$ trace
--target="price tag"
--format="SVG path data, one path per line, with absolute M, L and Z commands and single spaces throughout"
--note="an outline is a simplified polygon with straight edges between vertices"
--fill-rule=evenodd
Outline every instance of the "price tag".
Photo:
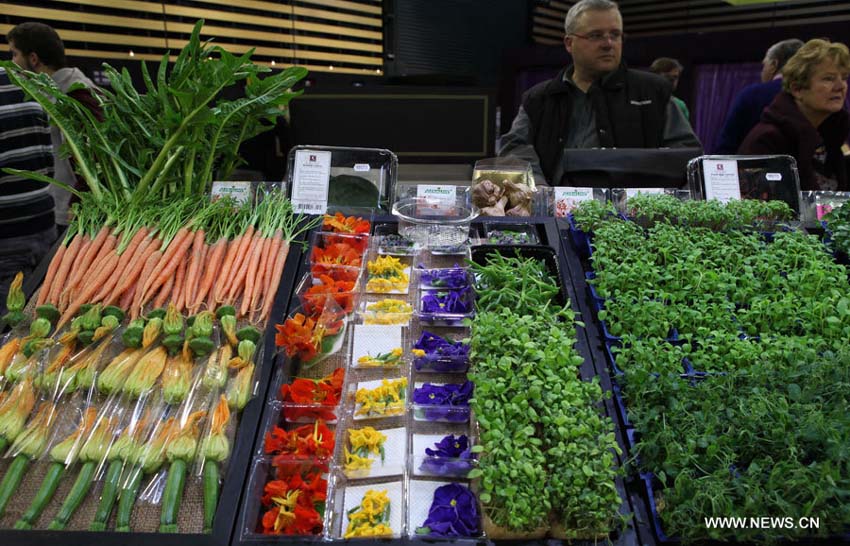
M 370 170 L 370 166 L 371 165 L 367 164 L 357 163 L 359 164 L 355 164 L 353 168 L 355 172 L 369 172 Z
M 716 199 L 723 203 L 733 200 L 741 200 L 740 183 L 737 160 L 704 160 L 703 167 L 705 181 L 706 199 Z
M 212 185 L 211 194 L 211 200 L 214 201 L 219 198 L 224 197 L 230 197 L 238 203 L 244 203 L 250 200 L 252 196 L 251 187 L 251 182 L 247 181 L 214 181 Z
M 587 187 L 554 187 L 555 218 L 564 218 L 582 202 L 593 200 L 593 188 Z
M 417 185 L 417 197 L 427 200 L 418 207 L 418 213 L 426 215 L 447 215 L 453 213 L 456 205 L 456 195 L 457 187 L 452 185 Z
M 296 212 L 304 212 L 310 214 L 323 214 L 327 211 L 328 199 L 328 189 L 330 176 L 332 152 L 328 151 L 306 150 L 297 150 L 295 156 L 291 201 Z

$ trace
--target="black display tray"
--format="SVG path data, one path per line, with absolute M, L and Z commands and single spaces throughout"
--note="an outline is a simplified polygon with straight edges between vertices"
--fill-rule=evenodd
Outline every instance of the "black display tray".
M 501 218 L 480 218 L 472 224 L 472 233 L 482 237 L 485 235 L 484 222 L 490 225 L 526 223 L 535 230 L 541 245 L 509 246 L 520 250 L 512 251 L 524 256 L 530 253 L 545 260 L 549 268 L 559 276 L 562 288 L 562 297 L 568 298 L 578 318 L 593 316 L 583 314 L 586 307 L 577 294 L 583 295 L 587 293 L 579 259 L 572 247 L 562 245 L 559 231 L 562 227 L 553 218 Z M 617 546 L 654 546 L 655 542 L 639 491 L 618 478 L 616 486 L 623 501 L 621 511 L 627 519 L 627 525 L 622 531 L 611 537 L 611 541 L 569 541 L 572 545 L 610 544 Z M 611 391 L 611 384 L 601 347 L 592 349 L 589 339 L 599 333 L 588 333 L 587 329 L 578 327 L 576 348 L 586 361 L 581 369 L 581 375 L 585 380 L 601 373 L 600 382 L 604 390 Z M 249 492 L 245 490 L 239 509 L 240 513 L 232 537 L 231 546 L 271 546 L 284 543 L 319 543 L 326 542 L 320 537 L 252 537 L 242 540 L 240 531 L 246 519 L 257 516 L 247 514 Z M 497 544 L 492 539 L 464 539 L 457 541 L 445 540 L 400 538 L 392 540 L 368 541 L 354 541 L 355 544 L 377 542 L 392 546 L 400 544 L 462 544 L 466 546 L 473 544 Z M 619 425 L 616 409 L 611 399 L 607 399 L 602 410 L 613 420 L 618 444 L 625 450 L 626 441 L 624 429 Z M 492 251 L 507 248 L 502 245 L 480 245 L 472 249 L 473 262 L 478 254 L 483 256 Z M 559 540 L 533 540 L 529 541 L 499 541 L 498 544 L 535 544 L 544 545 L 567 544 Z M 264 400 L 260 424 L 277 418 L 269 413 L 275 410 Z M 259 432 L 255 436 L 252 454 L 261 453 L 264 440 Z M 375 225 L 396 223 L 393 216 L 380 216 L 373 219 Z M 273 369 L 281 367 L 284 372 L 289 369 L 289 362 L 282 356 L 278 356 Z M 308 270 L 307 260 L 302 257 L 297 270 L 299 276 Z M 582 284 L 579 290 L 576 284 L 575 275 L 579 275 Z M 618 465 L 624 465 L 625 456 L 618 458 Z M 252 464 L 250 460 L 243 460 L 243 464 L 248 468 Z M 594 327 L 591 319 L 589 327 Z
M 230 543 L 242 494 L 245 488 L 254 443 L 273 370 L 274 342 L 276 317 L 282 317 L 294 292 L 297 265 L 301 262 L 304 238 L 302 237 L 291 245 L 271 314 L 264 336 L 264 356 L 257 368 L 257 391 L 241 413 L 230 459 L 223 475 L 219 502 L 211 534 L 185 533 L 170 534 L 139 532 L 122 533 L 111 531 L 97 532 L 68 530 L 62 531 L 0 529 L 0 546 L 43 546 L 49 544 L 77 545 L 118 546 L 154 545 L 159 546 L 224 546 Z M 31 297 L 43 280 L 49 263 L 58 247 L 59 241 L 24 283 L 24 288 L 27 298 Z

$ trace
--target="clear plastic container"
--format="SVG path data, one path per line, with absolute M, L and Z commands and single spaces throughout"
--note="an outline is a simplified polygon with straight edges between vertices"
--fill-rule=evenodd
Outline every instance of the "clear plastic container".
M 349 480 L 368 479 L 403 475 L 407 464 L 408 434 L 406 427 L 388 426 L 380 422 L 369 424 L 355 424 L 346 429 L 341 439 L 343 443 L 338 453 L 338 465 Z
M 407 326 L 409 323 L 414 311 L 413 306 L 404 299 L 396 297 L 388 297 L 372 296 L 361 303 L 360 310 L 358 314 L 360 320 L 365 324 L 388 325 L 398 325 Z
M 409 239 L 398 234 L 397 227 L 395 224 L 383 224 L 374 227 L 374 235 L 378 253 L 383 255 L 402 256 L 412 256 L 421 249 L 421 245 Z
M 480 518 L 481 510 L 476 496 L 466 481 L 439 481 L 428 479 L 410 479 L 408 487 L 408 494 L 407 527 L 410 538 L 416 538 L 446 542 L 452 541 L 463 544 L 464 539 L 474 539 L 483 536 Z M 444 505 L 450 505 L 455 506 L 453 531 L 450 536 L 427 532 L 423 527 L 429 517 L 432 507 L 435 508 L 435 516 L 441 520 L 446 511 Z M 476 508 L 474 513 L 467 507 L 472 503 Z M 459 537 L 457 534 L 464 526 L 468 526 Z M 479 517 L 462 517 L 467 514 L 474 514 Z
M 464 345 L 458 340 L 449 335 L 438 335 L 424 330 L 412 347 L 413 361 L 413 368 L 418 373 L 458 374 L 467 372 L 469 366 L 468 345 Z
M 397 201 L 393 206 L 392 212 L 398 219 L 398 233 L 425 248 L 436 248 L 457 247 L 468 243 L 471 222 L 478 216 L 479 210 L 464 199 L 459 196 L 454 205 L 446 206 L 444 202 L 422 197 L 415 197 Z
M 399 368 L 407 361 L 409 352 L 405 349 L 409 343 L 406 339 L 403 327 L 399 325 L 383 325 L 357 324 L 353 326 L 349 364 L 351 368 L 360 370 L 381 369 L 394 369 Z
M 411 475 L 416 476 L 427 476 L 445 478 L 465 479 L 468 475 L 477 465 L 477 456 L 470 451 L 473 445 L 470 434 L 439 434 L 413 433 L 411 444 Z
M 366 275 L 365 292 L 373 294 L 408 294 L 412 275 L 412 258 L 404 256 L 378 255 L 366 262 Z
M 541 243 L 540 242 L 535 225 L 525 224 L 491 223 L 485 223 L 485 238 L 481 244 L 510 245 L 522 245 L 529 244 L 533 245 Z
M 330 520 L 330 537 L 336 539 L 345 539 L 350 523 L 350 518 L 356 513 L 368 491 L 373 491 L 380 494 L 385 494 L 389 503 L 385 525 L 388 529 L 388 533 L 377 536 L 352 536 L 347 538 L 354 539 L 361 538 L 373 542 L 378 538 L 399 538 L 404 535 L 406 528 L 406 522 L 403 516 L 407 511 L 407 505 L 405 497 L 405 489 L 402 480 L 394 479 L 363 485 L 358 480 L 354 481 L 347 478 L 341 472 L 335 474 L 333 478 L 334 488 L 333 501 L 333 509 Z
M 307 272 L 296 287 L 296 294 L 304 311 L 309 315 L 320 314 L 328 297 L 333 299 L 346 314 L 354 311 L 358 302 L 360 292 L 359 283 L 360 270 L 342 267 L 325 267 L 323 272 L 318 276 Z M 355 280 L 346 280 L 351 278 L 356 270 Z
M 412 398 L 413 417 L 414 421 L 420 421 L 450 423 L 465 423 L 469 421 L 470 415 L 469 399 L 473 396 L 474 390 L 472 383 L 468 381 L 463 383 L 416 383 L 413 389 Z
M 392 419 L 403 418 L 406 413 L 408 405 L 408 380 L 406 375 L 397 377 L 363 381 L 349 383 L 348 391 L 353 409 L 352 420 L 359 421 L 374 419 Z
M 464 319 L 475 317 L 475 300 L 474 291 L 470 285 L 462 288 L 452 289 L 436 289 L 420 288 L 416 300 L 416 314 L 420 322 L 428 325 L 435 326 L 460 327 L 464 326 Z
M 449 268 L 427 268 L 417 269 L 419 280 L 419 286 L 424 289 L 439 289 L 461 288 L 472 285 L 472 277 L 468 269 L 469 268 L 456 266 Z
M 363 269 L 365 256 L 369 246 L 369 235 L 356 235 L 325 232 L 313 232 L 310 238 L 310 263 L 315 266 L 332 267 L 345 266 Z

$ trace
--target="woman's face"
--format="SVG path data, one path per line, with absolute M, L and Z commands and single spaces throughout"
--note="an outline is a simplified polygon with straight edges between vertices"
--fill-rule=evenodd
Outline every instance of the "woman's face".
M 833 60 L 827 59 L 816 66 L 809 81 L 809 87 L 792 92 L 795 97 L 805 109 L 822 114 L 829 114 L 840 111 L 843 107 L 848 88 L 848 71 L 839 68 Z

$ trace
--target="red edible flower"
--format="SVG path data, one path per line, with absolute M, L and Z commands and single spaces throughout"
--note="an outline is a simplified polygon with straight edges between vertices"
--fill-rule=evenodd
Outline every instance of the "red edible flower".
M 311 286 L 306 292 L 303 298 L 303 303 L 304 309 L 309 315 L 313 316 L 320 315 L 324 308 L 327 297 L 331 296 L 345 313 L 350 313 L 354 307 L 354 296 L 353 291 L 356 283 L 349 281 L 338 281 L 325 274 L 320 274 L 318 277 L 322 284 Z
M 311 260 L 315 270 L 317 267 L 321 270 L 321 266 L 343 266 L 360 267 L 362 264 L 362 253 L 350 244 L 343 242 L 327 244 L 324 248 L 316 247 L 313 248 Z M 321 273 L 325 273 L 322 269 Z
M 340 233 L 363 234 L 369 234 L 371 226 L 369 221 L 359 217 L 352 216 L 346 217 L 338 211 L 334 216 L 325 215 L 322 229 L 326 231 L 331 231 Z

